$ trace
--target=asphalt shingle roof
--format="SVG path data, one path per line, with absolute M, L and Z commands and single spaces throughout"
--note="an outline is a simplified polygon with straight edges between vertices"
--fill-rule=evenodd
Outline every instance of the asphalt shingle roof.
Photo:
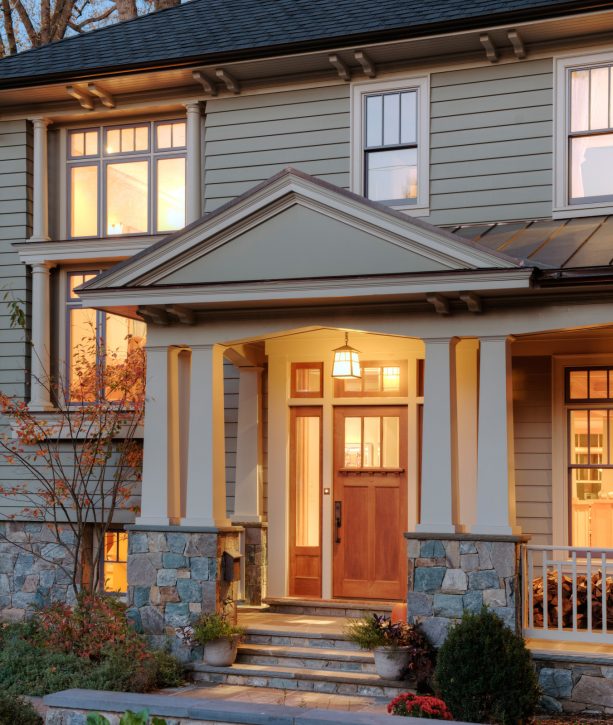
M 69 75 L 120 68 L 137 68 L 183 61 L 212 62 L 256 56 L 288 49 L 331 47 L 341 38 L 361 41 L 366 37 L 389 38 L 419 35 L 443 28 L 458 29 L 473 26 L 488 18 L 516 17 L 523 19 L 552 16 L 566 11 L 587 9 L 606 4 L 602 0 L 444 0 L 192 0 L 185 4 L 8 57 L 0 61 L 0 87 L 26 85 Z

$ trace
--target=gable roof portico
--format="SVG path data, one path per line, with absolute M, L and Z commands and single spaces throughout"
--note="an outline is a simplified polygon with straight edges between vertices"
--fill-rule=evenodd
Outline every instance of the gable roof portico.
M 290 168 L 194 223 L 105 272 L 78 290 L 87 307 L 129 307 L 166 304 L 185 304 L 201 306 L 297 300 L 403 294 L 421 294 L 441 290 L 524 289 L 529 286 L 532 269 L 524 266 L 522 261 L 487 249 L 449 232 Z

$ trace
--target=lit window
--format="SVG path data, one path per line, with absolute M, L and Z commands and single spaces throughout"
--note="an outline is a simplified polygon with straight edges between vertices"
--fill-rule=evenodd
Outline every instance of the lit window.
M 339 397 L 364 397 L 407 396 L 407 362 L 373 362 L 363 361 L 362 366 L 362 377 L 357 379 L 335 380 L 335 395 Z
M 323 397 L 323 363 L 292 363 L 292 397 Z
M 146 324 L 141 321 L 87 308 L 81 308 L 78 296 L 73 290 L 96 276 L 96 272 L 72 272 L 68 274 L 67 317 L 67 339 L 66 386 L 72 401 L 79 402 L 88 402 L 100 397 L 112 400 L 114 396 L 112 392 L 97 389 L 95 378 L 102 362 L 109 364 L 109 360 L 120 362 L 125 361 L 133 350 L 144 346 L 146 338 Z
M 566 400 L 568 408 L 568 463 L 571 506 L 571 546 L 600 547 L 610 548 L 613 544 L 613 455 L 611 451 L 613 440 L 613 366 L 566 370 Z
M 110 531 L 105 533 L 104 550 L 103 572 L 104 590 L 108 592 L 114 592 L 123 593 L 127 592 L 127 564 L 128 542 L 128 534 L 124 532 L 114 531 Z
M 68 136 L 69 230 L 70 237 L 109 236 L 166 232 L 182 228 L 185 224 L 185 120 L 168 121 L 70 131 Z
M 571 203 L 580 202 L 595 202 L 613 199 L 613 176 L 610 171 L 613 166 L 613 93 L 611 87 L 613 76 L 613 66 L 606 66 L 574 69 L 570 71 L 570 129 L 569 137 L 570 175 L 569 182 Z
M 364 194 L 367 198 L 396 206 L 421 209 L 427 206 L 429 181 L 428 168 L 428 81 L 422 78 L 414 80 L 405 87 L 398 88 L 393 82 L 357 84 L 352 88 L 353 98 L 353 181 L 354 191 Z

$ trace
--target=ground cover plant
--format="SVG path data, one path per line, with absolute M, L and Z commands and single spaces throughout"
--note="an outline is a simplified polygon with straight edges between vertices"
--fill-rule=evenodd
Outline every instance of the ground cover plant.
M 142 692 L 181 684 L 183 680 L 183 668 L 168 652 L 149 650 L 145 639 L 134 630 L 127 620 L 124 606 L 112 598 L 85 594 L 80 596 L 73 610 L 61 602 L 40 611 L 30 622 L 3 626 L 0 635 L 0 692 L 15 695 L 41 696 L 56 691 L 71 688 Z
M 460 623 L 452 629 L 438 653 L 435 674 L 435 684 L 441 696 L 457 720 L 478 723 L 484 722 L 505 725 L 531 721 L 540 696 L 537 679 L 530 655 L 521 636 L 515 634 L 504 624 L 496 614 L 484 608 L 479 614 L 466 613 Z
M 30 702 L 20 697 L 0 692 L 0 725 L 42 725 L 43 720 Z

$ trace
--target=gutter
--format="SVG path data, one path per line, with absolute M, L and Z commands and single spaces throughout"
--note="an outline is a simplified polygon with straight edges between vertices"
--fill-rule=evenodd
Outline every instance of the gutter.
M 235 49 L 207 55 L 190 56 L 168 61 L 156 60 L 150 62 L 123 66 L 118 70 L 114 65 L 91 68 L 80 74 L 75 74 L 74 70 L 35 76 L 19 76 L 0 83 L 0 90 L 44 85 L 71 79 L 77 81 L 102 75 L 111 75 L 177 68 L 271 58 L 281 55 L 333 50 L 342 45 L 369 45 L 400 40 L 423 38 L 442 33 L 481 29 L 493 22 L 497 24 L 510 24 L 549 19 L 613 8 L 612 0 L 593 0 L 587 3 L 580 0 L 574 0 L 552 8 L 546 5 L 537 8 L 516 10 L 512 12 L 457 19 L 417 26 L 414 30 L 411 26 L 378 31 L 370 31 L 356 34 L 315 39 L 308 39 L 296 42 L 255 48 Z M 122 24 L 118 24 L 93 31 L 93 33 L 114 29 Z M 65 38 L 57 43 L 68 42 L 88 35 Z M 131 22 L 151 16 L 147 15 L 125 22 Z M 37 52 L 37 48 L 24 53 Z M 5 58 L 17 58 L 20 54 Z
M 585 286 L 590 286 L 602 284 L 613 284 L 613 267 L 596 266 L 598 267 L 590 267 L 552 270 L 542 270 L 535 271 L 534 286 L 544 288 L 551 288 Z

